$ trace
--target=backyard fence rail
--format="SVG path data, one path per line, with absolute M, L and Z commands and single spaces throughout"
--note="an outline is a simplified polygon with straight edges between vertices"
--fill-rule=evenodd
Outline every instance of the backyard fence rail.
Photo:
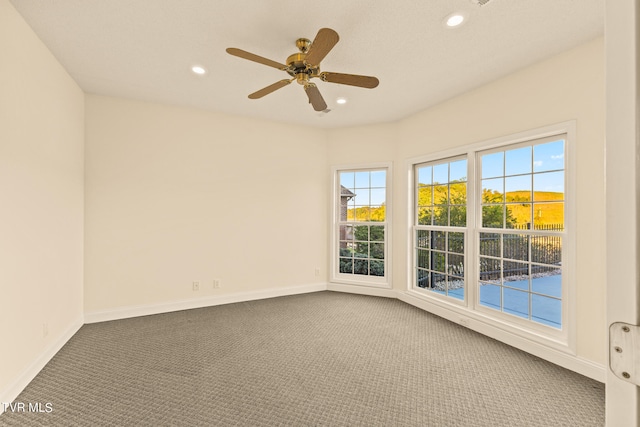
M 555 235 L 538 235 L 503 233 L 493 233 L 489 231 L 480 233 L 480 280 L 484 281 L 507 280 L 514 280 L 518 277 L 541 274 L 552 274 L 561 267 L 562 237 Z M 448 261 L 452 249 L 456 252 L 464 252 L 463 233 L 450 233 L 447 244 L 447 233 L 433 230 L 419 230 L 416 237 L 417 253 L 418 287 L 432 287 L 434 283 L 444 278 L 444 274 L 453 274 L 457 276 L 464 276 L 463 267 L 458 257 L 454 256 L 456 263 L 452 264 Z M 564 230 L 563 224 L 536 225 L 536 230 L 560 231 Z M 530 230 L 530 224 L 521 224 L 513 227 L 518 230 Z M 459 236 L 452 240 L 451 234 Z

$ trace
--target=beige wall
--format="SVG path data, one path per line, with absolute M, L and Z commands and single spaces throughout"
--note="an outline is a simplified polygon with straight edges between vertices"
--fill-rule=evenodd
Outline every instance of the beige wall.
M 413 158 L 569 120 L 576 120 L 577 132 L 577 267 L 577 356 L 604 365 L 606 360 L 605 345 L 605 250 L 603 225 L 605 216 L 604 187 L 604 48 L 602 39 L 598 39 L 545 61 L 541 62 L 396 123 L 357 129 L 331 131 L 329 138 L 329 165 L 394 160 L 393 207 L 394 228 L 393 255 L 393 287 L 398 290 L 407 289 L 407 234 L 400 231 L 407 229 L 407 159 Z
M 2 204 L 0 211 L 0 322 L 2 328 L 2 343 L 0 347 L 0 402 L 4 398 L 3 393 L 15 386 L 20 377 L 57 341 L 63 340 L 81 324 L 83 312 L 83 171 L 84 97 L 80 89 L 35 35 L 8 1 L 0 0 L 0 197 Z M 49 332 L 45 337 L 45 325 Z
M 92 95 L 87 95 L 86 100 L 86 238 L 85 312 L 92 313 L 139 305 L 155 305 L 196 298 L 327 282 L 327 210 L 326 133 L 316 130 L 201 111 Z M 199 292 L 192 291 L 193 281 L 200 281 Z M 220 280 L 220 289 L 213 289 L 213 279 Z

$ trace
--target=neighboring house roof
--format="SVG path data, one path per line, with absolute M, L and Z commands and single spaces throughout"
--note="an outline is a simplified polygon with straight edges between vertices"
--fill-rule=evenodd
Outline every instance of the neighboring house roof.
M 341 197 L 348 197 L 350 198 L 356 196 L 356 194 L 352 192 L 348 189 L 345 187 L 341 185 Z

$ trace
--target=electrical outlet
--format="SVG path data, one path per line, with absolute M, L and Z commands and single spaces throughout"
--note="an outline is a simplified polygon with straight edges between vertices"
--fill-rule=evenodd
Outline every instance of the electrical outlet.
M 320 268 L 315 268 L 315 276 L 320 276 Z
M 200 287 L 200 283 L 198 281 L 194 281 L 193 283 L 192 281 L 192 290 L 195 291 L 199 291 Z
M 46 338 L 48 336 L 49 330 L 48 323 L 43 323 L 43 330 L 42 328 L 43 334 L 43 338 Z
M 214 279 L 213 282 L 213 289 L 219 289 L 220 287 L 220 280 L 218 279 Z

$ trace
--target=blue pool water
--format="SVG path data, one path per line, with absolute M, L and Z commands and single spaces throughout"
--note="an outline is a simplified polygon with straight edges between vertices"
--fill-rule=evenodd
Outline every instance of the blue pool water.
M 529 285 L 528 280 L 512 281 L 505 281 L 503 287 L 497 285 L 485 284 L 480 285 L 480 304 L 509 314 L 524 318 L 529 320 L 529 313 L 531 309 L 531 320 L 546 325 L 556 328 L 561 328 L 561 303 L 560 299 L 562 291 L 562 275 L 552 275 L 532 278 L 531 288 L 532 294 L 528 292 Z M 464 288 L 449 290 L 448 296 L 462 300 L 464 299 Z M 442 295 L 446 292 L 430 289 Z M 501 291 L 502 295 L 502 311 L 501 308 Z M 528 303 L 531 296 L 531 304 Z

